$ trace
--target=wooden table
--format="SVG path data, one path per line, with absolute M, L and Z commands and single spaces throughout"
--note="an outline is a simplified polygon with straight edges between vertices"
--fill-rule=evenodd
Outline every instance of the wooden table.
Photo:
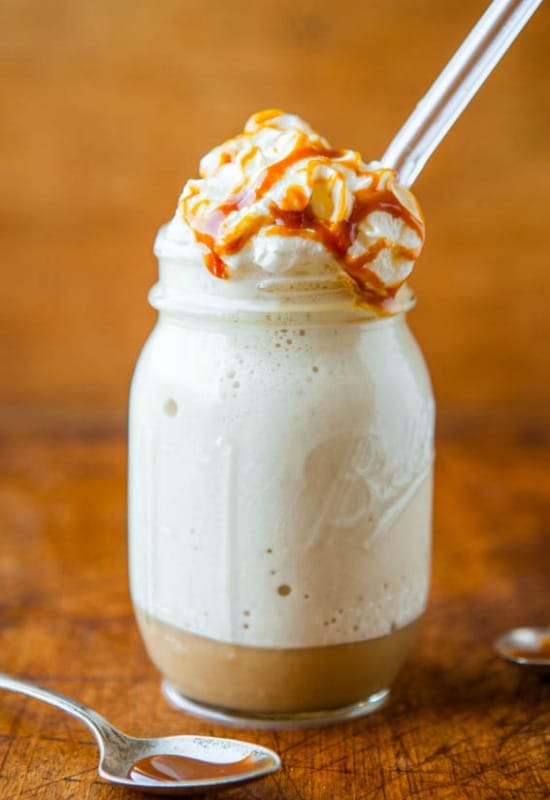
M 550 797 L 548 677 L 524 672 L 495 658 L 490 642 L 502 629 L 527 623 L 546 624 L 548 615 L 549 438 L 538 424 L 519 421 L 509 426 L 459 421 L 440 425 L 436 480 L 434 574 L 431 601 L 414 652 L 385 709 L 368 718 L 330 729 L 276 732 L 235 731 L 233 735 L 255 739 L 279 751 L 284 766 L 277 775 L 225 795 L 229 799 L 373 798 L 480 798 L 536 800 Z M 143 651 L 133 620 L 127 589 L 125 538 L 125 441 L 122 433 L 75 435 L 57 430 L 54 435 L 4 435 L 0 443 L 0 667 L 81 699 L 136 736 L 193 732 L 222 735 L 228 730 L 198 721 L 171 709 L 160 695 L 158 677 Z M 82 725 L 51 708 L 17 695 L 2 693 L 0 707 L 0 799 L 33 798 L 102 800 L 138 796 L 104 784 L 96 774 L 97 754 L 91 735 Z

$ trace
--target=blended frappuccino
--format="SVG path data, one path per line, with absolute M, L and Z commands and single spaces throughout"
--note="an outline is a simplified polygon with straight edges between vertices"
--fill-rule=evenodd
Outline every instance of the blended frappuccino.
M 329 719 L 333 712 L 365 713 L 382 700 L 408 652 L 417 621 L 425 608 L 429 581 L 434 408 L 428 373 L 404 317 L 414 300 L 406 283 L 424 240 L 422 215 L 412 194 L 398 184 L 395 173 L 377 163 L 364 163 L 357 152 L 334 149 L 299 118 L 275 110 L 253 115 L 242 134 L 216 148 L 201 161 L 200 178 L 186 183 L 173 220 L 160 231 L 155 247 L 161 274 L 149 297 L 160 318 L 139 359 L 132 387 L 130 413 L 130 570 L 133 601 L 147 650 L 170 686 L 171 695 L 234 715 L 292 717 L 307 714 Z

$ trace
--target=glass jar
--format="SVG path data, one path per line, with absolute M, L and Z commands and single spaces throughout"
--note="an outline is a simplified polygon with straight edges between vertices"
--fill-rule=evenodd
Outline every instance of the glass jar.
M 429 585 L 434 406 L 428 372 L 403 313 L 382 319 L 352 305 L 349 294 L 331 279 L 256 280 L 252 295 L 246 296 L 243 283 L 215 279 L 204 270 L 175 256 L 160 258 L 160 280 L 149 296 L 160 317 L 139 358 L 131 389 L 129 447 L 130 591 L 147 651 L 163 676 L 165 694 L 179 706 L 217 719 L 289 724 L 350 718 L 378 708 L 405 659 L 427 599 Z

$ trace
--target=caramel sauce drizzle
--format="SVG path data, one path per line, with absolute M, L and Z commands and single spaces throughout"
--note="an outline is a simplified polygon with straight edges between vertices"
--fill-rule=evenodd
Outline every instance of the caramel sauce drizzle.
M 252 754 L 238 761 L 226 763 L 215 763 L 187 756 L 172 754 L 159 754 L 143 758 L 134 764 L 129 771 L 128 776 L 139 783 L 144 778 L 161 783 L 169 783 L 185 781 L 210 780 L 246 775 L 264 767 L 269 760 L 264 757 Z
M 294 163 L 308 158 L 332 160 L 341 159 L 338 163 L 360 174 L 359 164 L 345 157 L 346 151 L 309 143 L 298 146 L 285 157 L 263 170 L 253 184 L 242 186 L 209 216 L 201 219 L 187 212 L 187 204 L 184 199 L 184 216 L 193 218 L 193 229 L 196 240 L 207 246 L 206 267 L 217 278 L 228 279 L 229 273 L 223 257 L 239 252 L 260 229 L 270 222 L 275 223 L 265 232 L 269 235 L 299 236 L 320 242 L 341 264 L 362 300 L 372 305 L 380 305 L 386 300 L 394 297 L 401 285 L 386 286 L 368 266 L 387 247 L 398 257 L 413 261 L 420 255 L 424 238 L 424 223 L 401 204 L 389 188 L 379 189 L 379 182 L 386 169 L 372 172 L 372 183 L 367 188 L 355 193 L 352 211 L 348 219 L 337 223 L 326 222 L 315 216 L 308 205 L 306 196 L 300 187 L 291 187 L 286 196 L 294 209 L 285 210 L 272 203 L 269 208 L 270 216 L 264 215 L 256 217 L 252 224 L 247 219 L 241 235 L 234 236 L 230 242 L 222 244 L 217 239 L 222 225 L 232 212 L 243 209 L 262 198 Z M 346 254 L 356 238 L 359 224 L 367 215 L 379 210 L 401 220 L 419 236 L 420 244 L 417 248 L 408 248 L 381 238 L 359 257 L 353 258 Z M 222 157 L 222 164 L 232 159 Z M 258 149 L 253 148 L 250 159 Z M 187 200 L 197 194 L 196 190 Z

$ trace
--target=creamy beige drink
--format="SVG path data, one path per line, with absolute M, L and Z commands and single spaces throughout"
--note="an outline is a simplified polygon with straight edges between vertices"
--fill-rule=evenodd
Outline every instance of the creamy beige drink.
M 130 413 L 130 568 L 132 593 L 140 628 L 151 657 L 169 684 L 170 696 L 235 715 L 326 718 L 363 713 L 380 703 L 404 660 L 428 595 L 434 402 L 424 362 L 404 319 L 412 297 L 404 283 L 422 246 L 424 228 L 416 200 L 379 164 L 364 164 L 357 153 L 334 149 L 298 118 L 278 112 L 264 112 L 250 119 L 243 134 L 215 149 L 201 163 L 201 179 L 186 184 L 174 220 L 160 232 L 156 246 L 161 276 L 150 297 L 160 318 L 140 357 L 133 383 Z
M 305 648 L 258 648 L 221 643 L 206 637 L 193 635 L 153 619 L 138 611 L 138 620 L 147 648 L 158 668 L 173 686 L 182 686 L 186 697 L 229 711 L 236 709 L 249 714 L 299 714 L 345 708 L 374 696 L 382 700 L 406 658 L 417 626 L 416 621 L 385 636 L 356 643 Z

